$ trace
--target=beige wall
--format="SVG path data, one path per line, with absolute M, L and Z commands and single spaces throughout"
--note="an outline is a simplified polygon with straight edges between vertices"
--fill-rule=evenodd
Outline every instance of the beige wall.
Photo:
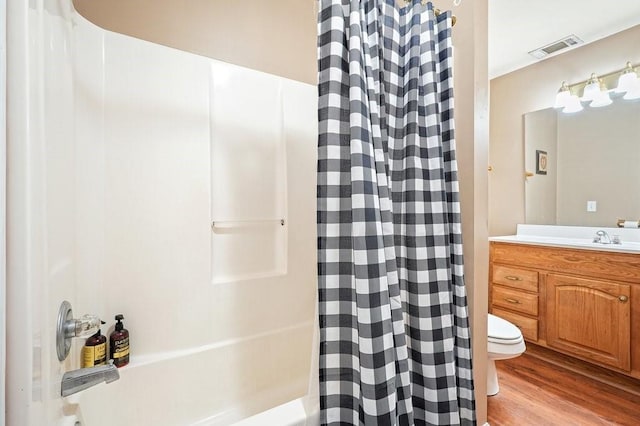
M 640 25 L 604 39 L 551 58 L 498 78 L 491 80 L 490 116 L 490 163 L 493 167 L 489 182 L 489 235 L 499 235 L 514 234 L 517 223 L 524 223 L 525 212 L 524 203 L 524 171 L 523 114 L 552 106 L 555 95 L 563 80 L 572 83 L 583 81 L 592 73 L 603 74 L 623 68 L 627 61 L 640 62 Z
M 315 0 L 245 0 L 241 2 L 215 2 L 204 0 L 183 1 L 183 9 L 175 10 L 175 3 L 168 0 L 75 0 L 75 5 L 82 14 L 92 21 L 108 29 L 240 65 L 311 83 L 316 82 L 316 33 Z M 455 50 L 455 114 L 463 229 L 466 280 L 468 291 L 472 330 L 478 421 L 482 425 L 486 420 L 486 380 L 487 350 L 486 345 L 488 270 L 487 166 L 489 131 L 488 98 L 487 44 L 488 0 L 463 1 L 459 7 L 453 7 L 453 0 L 439 0 L 436 5 L 443 10 L 452 9 L 458 20 L 453 30 Z
M 476 394 L 478 424 L 482 425 L 486 420 L 487 407 L 486 390 L 487 344 L 488 266 L 488 227 L 487 188 L 488 184 L 487 169 L 489 137 L 488 66 L 488 0 L 483 0 L 463 1 L 459 7 L 451 8 L 452 0 L 448 5 L 459 19 L 453 30 L 455 53 L 455 105 L 456 135 L 461 201 L 465 264 L 465 276 L 468 291 L 473 341 L 474 371 Z M 446 5 L 439 4 L 443 9 Z
M 91 21 L 106 29 L 227 62 L 313 84 L 317 82 L 316 69 L 316 16 L 314 0 L 238 0 L 234 1 L 190 0 L 185 1 L 167 0 L 74 0 L 75 9 Z

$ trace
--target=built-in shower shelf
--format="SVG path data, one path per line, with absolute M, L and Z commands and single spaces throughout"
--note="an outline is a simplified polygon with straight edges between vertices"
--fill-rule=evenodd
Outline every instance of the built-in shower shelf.
M 278 225 L 283 226 L 285 225 L 285 219 L 268 219 L 246 220 L 232 220 L 216 221 L 212 221 L 211 226 L 212 230 L 221 229 L 244 228 L 251 227 L 255 227 L 274 226 Z

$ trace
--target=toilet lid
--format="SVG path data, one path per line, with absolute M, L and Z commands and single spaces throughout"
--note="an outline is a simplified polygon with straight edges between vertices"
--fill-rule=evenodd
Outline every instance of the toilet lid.
M 488 314 L 488 336 L 489 340 L 498 340 L 505 343 L 518 342 L 522 339 L 521 331 L 513 324 L 501 318 L 491 314 Z

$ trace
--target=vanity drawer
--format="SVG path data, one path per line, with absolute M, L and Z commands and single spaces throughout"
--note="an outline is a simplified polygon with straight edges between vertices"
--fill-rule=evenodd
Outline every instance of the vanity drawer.
M 534 316 L 538 316 L 538 295 L 523 292 L 495 285 L 492 288 L 492 305 L 512 310 Z
M 502 318 L 514 324 L 520 329 L 522 333 L 524 338 L 530 341 L 534 341 L 534 342 L 538 340 L 538 320 L 526 317 L 497 308 L 492 308 L 492 313 L 497 316 Z
M 493 264 L 493 273 L 492 282 L 498 284 L 523 290 L 534 292 L 538 293 L 538 272 L 522 269 Z

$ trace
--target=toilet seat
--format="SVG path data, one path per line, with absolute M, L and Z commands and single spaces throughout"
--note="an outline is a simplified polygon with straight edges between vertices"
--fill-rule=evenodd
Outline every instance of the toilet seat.
M 495 361 L 514 358 L 520 355 L 527 349 L 520 329 L 508 321 L 494 315 L 488 313 L 488 343 L 487 347 L 488 353 L 487 382 L 487 396 L 496 395 L 499 391 L 498 377 L 495 365 Z
M 515 345 L 520 343 L 524 340 L 521 331 L 513 324 L 501 318 L 491 314 L 488 314 L 488 342 L 505 345 Z

